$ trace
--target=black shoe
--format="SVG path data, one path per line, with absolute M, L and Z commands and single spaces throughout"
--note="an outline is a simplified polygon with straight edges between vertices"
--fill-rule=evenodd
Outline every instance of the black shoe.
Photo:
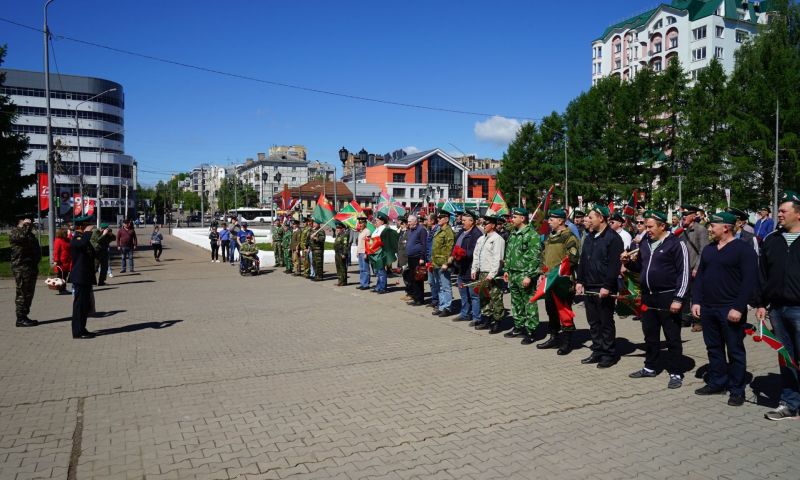
M 590 356 L 583 359 L 581 361 L 582 364 L 593 364 L 598 363 L 601 361 L 600 360 L 599 356 L 598 356 L 593 353 Z
M 491 321 L 491 325 L 489 333 L 492 334 L 498 334 L 502 331 L 500 322 L 496 321 L 492 322 Z
M 423 305 L 423 303 L 418 301 L 410 301 L 405 303 L 408 305 L 413 306 L 419 306 Z
M 559 338 L 559 347 L 557 351 L 557 354 L 562 356 L 571 353 L 572 349 L 571 341 L 572 331 L 562 331 Z
M 510 338 L 514 338 L 519 336 L 522 334 L 522 330 L 516 327 L 516 326 L 510 331 L 505 333 L 503 337 Z
M 722 394 L 726 392 L 726 388 L 716 387 L 711 387 L 710 385 L 706 385 L 696 390 L 695 389 L 695 394 L 703 396 L 709 395 Z
M 618 360 L 614 357 L 605 357 L 597 364 L 597 368 L 604 369 L 609 368 L 613 366 L 617 363 Z
M 22 318 L 17 320 L 16 323 L 16 327 L 31 327 L 36 326 L 38 325 L 38 321 L 34 320 L 32 320 L 26 317 L 27 318 Z
M 641 369 L 636 371 L 630 374 L 629 373 L 629 378 L 639 378 L 656 377 L 657 373 L 654 371 L 650 371 L 643 368 Z
M 86 331 L 77 336 L 73 336 L 74 339 L 92 339 L 96 337 L 96 334 L 93 333 L 88 331 Z
M 474 320 L 469 323 L 468 326 L 472 327 L 476 327 L 482 323 L 483 323 L 479 318 L 478 320 Z
M 104 286 L 107 284 L 104 282 L 100 282 L 99 281 L 98 286 Z
M 441 309 L 439 315 L 441 317 L 447 317 L 453 314 L 452 313 L 449 309 Z
M 524 338 L 519 342 L 523 345 L 528 345 L 533 344 L 534 340 L 531 334 L 524 332 L 523 334 Z
M 439 307 L 434 307 L 433 311 L 430 313 L 434 316 L 439 316 L 441 312 L 442 311 L 437 308 Z
M 536 349 L 551 349 L 558 348 L 558 338 L 556 334 L 551 334 L 547 340 L 543 342 L 536 345 Z
M 729 396 L 728 405 L 731 406 L 742 406 L 744 403 L 745 399 L 743 395 L 737 394 L 732 394 Z
M 490 322 L 483 322 L 475 326 L 475 330 L 486 330 L 491 328 L 491 325 L 488 323 Z

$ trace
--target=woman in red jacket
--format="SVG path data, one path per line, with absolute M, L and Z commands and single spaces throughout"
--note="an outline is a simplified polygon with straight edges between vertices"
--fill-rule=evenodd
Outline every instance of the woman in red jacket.
M 53 261 L 54 269 L 64 281 L 64 283 L 59 293 L 66 293 L 68 277 L 72 266 L 72 259 L 70 253 L 70 241 L 68 240 L 67 229 L 61 228 L 56 231 L 56 237 L 54 241 L 54 250 Z

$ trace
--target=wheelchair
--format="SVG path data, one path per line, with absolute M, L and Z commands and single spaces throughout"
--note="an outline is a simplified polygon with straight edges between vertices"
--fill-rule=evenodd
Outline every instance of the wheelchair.
M 240 260 L 239 271 L 240 275 L 245 276 L 249 275 L 251 276 L 255 276 L 259 275 L 260 271 L 260 261 L 258 257 L 252 258 L 245 256 L 241 256 Z

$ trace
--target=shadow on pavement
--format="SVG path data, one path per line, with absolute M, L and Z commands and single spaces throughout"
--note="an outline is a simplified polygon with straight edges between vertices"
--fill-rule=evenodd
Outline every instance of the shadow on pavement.
M 756 396 L 756 404 L 774 408 L 778 406 L 782 387 L 782 382 L 781 375 L 776 373 L 769 373 L 765 375 L 753 378 L 750 385 Z
M 133 332 L 146 329 L 161 329 L 170 327 L 184 320 L 168 320 L 170 321 L 154 322 L 146 322 L 99 330 L 94 331 L 95 335 L 100 336 Z
M 117 314 L 126 312 L 128 310 L 110 310 L 112 311 L 102 312 L 95 312 L 94 314 L 88 315 L 92 318 L 106 318 Z
M 113 284 L 118 285 L 132 284 L 147 283 L 153 283 L 156 281 L 152 280 L 135 280 L 137 281 L 121 282 L 116 282 Z
M 38 326 L 45 325 L 54 323 L 67 322 L 68 322 L 72 320 L 72 319 L 71 315 L 70 317 L 65 317 L 57 319 L 49 320 L 44 320 L 38 321 Z
M 102 287 L 101 287 L 93 289 L 94 292 L 98 292 L 103 291 L 116 289 L 119 287 L 108 287 L 104 286 Z

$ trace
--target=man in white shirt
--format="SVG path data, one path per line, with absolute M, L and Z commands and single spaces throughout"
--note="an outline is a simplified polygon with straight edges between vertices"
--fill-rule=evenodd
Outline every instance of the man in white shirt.
M 621 213 L 616 212 L 611 215 L 609 219 L 609 225 L 621 238 L 623 242 L 624 250 L 629 250 L 632 242 L 632 238 L 631 234 L 624 229 L 625 220 Z
M 471 270 L 471 279 L 480 282 L 476 284 L 481 302 L 481 319 L 469 323 L 477 329 L 490 329 L 490 333 L 499 333 L 502 320 L 505 312 L 503 304 L 502 291 L 498 277 L 501 269 L 505 251 L 505 241 L 496 231 L 498 218 L 493 216 L 484 216 L 484 235 L 478 239 L 473 254 L 473 260 Z

